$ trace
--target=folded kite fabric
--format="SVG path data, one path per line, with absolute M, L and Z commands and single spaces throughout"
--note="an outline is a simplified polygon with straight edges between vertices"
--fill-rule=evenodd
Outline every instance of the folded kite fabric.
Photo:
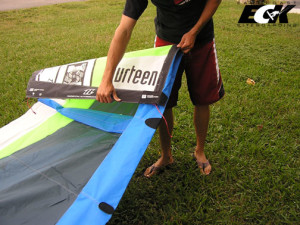
M 40 98 L 38 102 L 24 115 L 0 129 L 0 222 L 7 225 L 30 224 L 39 224 L 42 220 L 44 224 L 105 224 L 109 221 L 123 194 L 159 123 L 171 90 L 182 55 L 181 51 L 174 46 L 163 47 L 127 53 L 117 69 L 113 81 L 119 96 L 124 101 L 107 104 L 98 103 L 95 99 L 96 90 L 101 81 L 106 58 L 95 59 L 41 70 L 34 73 L 29 82 L 27 96 Z

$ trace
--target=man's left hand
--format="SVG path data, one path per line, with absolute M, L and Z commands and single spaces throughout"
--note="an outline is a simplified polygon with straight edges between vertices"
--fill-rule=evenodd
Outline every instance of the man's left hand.
M 194 46 L 195 41 L 196 37 L 196 33 L 195 35 L 192 31 L 187 32 L 189 33 L 184 34 L 180 42 L 177 46 L 177 47 L 182 48 L 180 49 L 184 52 L 183 53 L 187 54 Z

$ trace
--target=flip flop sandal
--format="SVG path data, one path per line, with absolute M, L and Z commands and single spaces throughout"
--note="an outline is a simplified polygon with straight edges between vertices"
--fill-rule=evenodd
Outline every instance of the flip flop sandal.
M 147 168 L 145 172 L 144 171 L 144 176 L 148 178 L 152 177 L 152 176 L 161 172 L 165 169 L 169 167 L 169 166 L 174 163 L 169 163 L 169 164 L 162 166 L 155 166 L 155 164 L 154 164 Z
M 205 173 L 205 168 L 209 166 L 210 164 L 208 159 L 207 162 L 204 163 L 198 160 L 193 152 L 192 155 L 197 164 L 199 168 L 203 170 L 203 173 L 201 174 L 206 175 L 210 175 Z

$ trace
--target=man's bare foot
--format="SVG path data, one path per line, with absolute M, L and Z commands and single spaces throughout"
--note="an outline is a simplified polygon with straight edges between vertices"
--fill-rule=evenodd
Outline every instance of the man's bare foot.
M 172 156 L 168 157 L 160 157 L 157 161 L 157 162 L 152 165 L 145 170 L 144 175 L 144 176 L 149 178 L 161 171 L 166 167 L 174 162 L 174 160 Z
M 194 159 L 195 159 L 200 170 L 201 174 L 205 175 L 209 175 L 211 171 L 212 168 L 203 151 L 202 152 L 198 151 L 195 151 L 193 154 Z

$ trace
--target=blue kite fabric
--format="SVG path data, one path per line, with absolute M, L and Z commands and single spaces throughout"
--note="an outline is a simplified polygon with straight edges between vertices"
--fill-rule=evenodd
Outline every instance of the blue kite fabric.
M 104 65 L 106 60 L 102 58 L 41 70 L 33 74 L 28 86 L 27 94 L 41 99 L 26 114 L 0 129 L 0 224 L 58 224 L 62 225 L 85 224 L 92 225 L 106 224 L 117 207 L 131 179 L 159 124 L 172 88 L 182 56 L 181 51 L 175 46 L 164 47 L 128 53 L 124 56 L 125 61 L 119 65 L 113 78 L 117 91 L 125 101 L 108 104 L 100 103 L 95 100 L 95 89 L 101 82 Z M 59 97 L 65 99 L 55 99 Z
M 107 132 L 118 133 L 122 133 L 126 128 L 131 121 L 133 116 L 124 115 L 94 110 L 89 109 L 71 108 L 65 108 L 53 100 L 49 99 L 40 99 L 39 101 L 53 108 L 58 112 L 63 115 L 78 122 L 94 127 Z

